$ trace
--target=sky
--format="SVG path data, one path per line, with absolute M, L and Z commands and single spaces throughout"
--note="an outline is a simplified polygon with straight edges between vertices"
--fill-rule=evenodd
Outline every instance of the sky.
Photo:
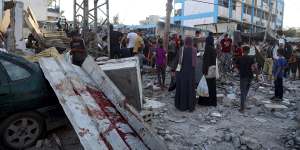
M 144 19 L 148 16 L 150 15 L 154 15 L 165 16 L 166 4 L 166 0 L 110 0 L 110 14 L 111 18 L 116 15 L 118 14 L 120 19 L 120 22 L 129 25 L 135 24 L 139 24 L 139 21 Z M 284 28 L 291 27 L 300 27 L 300 19 L 299 15 L 300 11 L 300 0 L 285 0 L 284 24 Z M 73 18 L 73 0 L 61 0 L 61 8 L 65 11 L 64 15 L 68 18 L 66 19 L 72 20 Z M 99 4 L 100 3 L 105 0 L 100 0 Z M 93 3 L 93 0 L 90 0 L 91 3 Z

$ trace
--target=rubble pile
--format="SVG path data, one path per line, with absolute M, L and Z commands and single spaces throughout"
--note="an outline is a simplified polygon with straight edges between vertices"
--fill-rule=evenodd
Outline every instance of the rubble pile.
M 299 137 L 300 133 L 297 122 L 297 117 L 299 120 L 299 111 L 297 114 L 297 101 L 298 103 L 300 81 L 294 81 L 292 82 L 288 81 L 284 82 L 285 88 L 284 100 L 281 102 L 277 102 L 270 100 L 274 93 L 273 85 L 265 82 L 254 82 L 249 93 L 246 112 L 243 114 L 238 111 L 240 103 L 239 98 L 240 92 L 238 79 L 231 78 L 231 80 L 218 85 L 218 107 L 209 107 L 197 106 L 193 113 L 177 111 L 174 105 L 174 100 L 175 92 L 169 92 L 165 89 L 157 91 L 149 86 L 144 87 L 144 95 L 149 98 L 160 102 L 166 104 L 160 108 L 154 109 L 154 115 L 151 124 L 156 130 L 158 135 L 165 140 L 170 149 L 187 149 L 191 149 L 234 150 L 232 149 L 243 150 L 288 149 L 294 150 L 299 149 Z M 144 85 L 153 85 L 155 82 L 155 75 L 146 75 L 143 77 Z M 170 79 L 166 80 L 168 84 Z

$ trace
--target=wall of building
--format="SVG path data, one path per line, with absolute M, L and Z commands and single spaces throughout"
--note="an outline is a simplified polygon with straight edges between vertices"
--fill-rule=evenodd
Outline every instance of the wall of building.
M 47 12 L 48 4 L 48 0 L 18 0 L 16 1 L 20 1 L 24 3 L 24 9 L 27 9 L 28 6 L 30 6 L 34 13 L 37 20 L 40 21 L 45 21 L 47 20 L 47 16 L 48 10 Z
M 48 9 L 48 0 L 15 0 L 18 1 L 23 2 L 24 6 L 24 9 L 27 9 L 29 5 L 30 6 L 34 13 L 37 20 L 40 21 L 56 20 L 59 16 L 59 11 L 57 12 L 49 12 Z
M 215 16 L 217 15 L 217 11 L 215 11 L 215 6 L 208 3 L 213 3 L 217 1 L 218 0 L 203 0 L 204 3 L 194 1 L 176 0 L 175 2 L 175 6 L 179 4 L 181 5 L 180 11 L 180 15 L 175 16 L 172 20 L 173 20 L 173 22 L 179 21 L 181 22 L 180 24 L 184 26 L 190 27 L 194 27 L 195 25 L 202 24 L 210 24 L 215 22 Z M 177 11 L 180 9 L 176 9 L 175 7 L 175 11 Z
M 233 21 L 239 23 L 251 24 L 251 30 L 256 31 L 256 27 L 261 29 L 267 26 L 268 15 L 269 11 L 269 6 L 268 0 L 203 0 L 204 3 L 187 0 L 175 0 L 175 4 L 181 4 L 180 13 L 173 18 L 173 20 L 176 24 L 176 21 L 181 23 L 181 25 L 188 26 L 192 27 L 196 25 L 217 23 L 224 22 L 231 22 Z M 284 0 L 271 0 L 273 4 L 272 13 L 272 21 L 270 25 L 272 29 L 277 29 L 282 27 L 283 21 L 284 4 Z M 175 12 L 179 9 L 175 7 Z

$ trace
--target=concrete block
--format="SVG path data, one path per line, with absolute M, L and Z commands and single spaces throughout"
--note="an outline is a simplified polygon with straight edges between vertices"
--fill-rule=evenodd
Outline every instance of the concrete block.
M 133 58 L 129 58 L 114 60 L 110 60 L 103 62 L 99 62 L 101 68 L 105 73 L 112 81 L 124 95 L 128 101 L 128 103 L 134 107 L 137 111 L 141 111 L 143 104 L 142 84 L 140 71 L 139 64 L 139 60 L 135 57 L 131 57 Z

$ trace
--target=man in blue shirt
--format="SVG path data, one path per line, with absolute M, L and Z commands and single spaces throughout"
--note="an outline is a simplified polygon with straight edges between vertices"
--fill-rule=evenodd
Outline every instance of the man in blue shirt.
M 275 90 L 275 96 L 271 99 L 274 100 L 282 100 L 283 96 L 283 83 L 284 71 L 287 66 L 287 61 L 283 56 L 284 53 L 283 49 L 278 49 L 277 56 L 278 54 L 278 60 L 277 58 L 274 62 L 273 69 L 273 74 L 275 81 L 274 80 Z

